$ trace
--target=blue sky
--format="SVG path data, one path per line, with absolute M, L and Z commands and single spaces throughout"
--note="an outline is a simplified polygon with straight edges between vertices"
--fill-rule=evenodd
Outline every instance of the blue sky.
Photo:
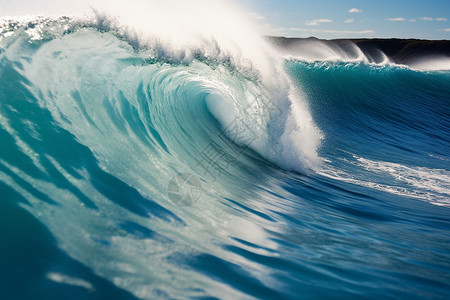
M 450 39 L 450 0 L 312 0 L 222 0 L 236 3 L 249 13 L 247 17 L 251 18 L 263 28 L 263 33 L 269 35 L 296 37 L 306 37 L 313 36 L 330 39 L 334 38 L 381 37 L 386 37 L 436 39 Z M 69 3 L 87 2 L 95 4 L 98 0 L 0 0 L 0 16 L 17 12 L 32 12 L 32 8 L 50 7 L 54 6 L 70 8 Z M 127 5 L 128 1 L 120 1 L 123 5 Z M 115 0 L 102 0 L 108 3 Z M 195 1 L 193 0 L 178 0 L 182 1 Z M 139 0 L 145 2 L 151 0 Z
M 242 0 L 240 1 L 249 12 L 249 16 L 254 19 L 264 27 L 265 34 L 272 35 L 279 35 L 293 37 L 305 37 L 314 36 L 327 39 L 343 37 L 386 37 L 436 39 L 450 39 L 450 0 L 411 0 L 407 1 L 399 0 L 380 0 L 376 1 L 350 0 L 307 0 Z

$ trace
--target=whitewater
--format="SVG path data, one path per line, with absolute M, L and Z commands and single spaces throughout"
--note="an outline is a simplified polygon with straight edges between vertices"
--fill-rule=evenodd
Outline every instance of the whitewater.
M 224 1 L 197 1 L 193 3 L 132 1 L 126 5 L 106 1 L 62 3 L 48 0 L 4 10 L 0 22 L 0 290 L 5 299 L 172 299 L 212 298 L 227 299 L 357 298 L 448 298 L 450 294 L 450 67 L 447 57 L 432 57 L 399 66 L 380 50 L 371 57 L 349 41 L 334 47 L 317 40 L 285 49 L 268 41 L 243 9 Z

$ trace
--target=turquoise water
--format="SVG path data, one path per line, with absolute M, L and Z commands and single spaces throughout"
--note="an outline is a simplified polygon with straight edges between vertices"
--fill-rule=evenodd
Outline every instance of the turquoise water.
M 308 62 L 298 59 L 281 59 L 279 73 L 266 75 L 253 64 L 243 64 L 230 55 L 215 56 L 196 50 L 189 59 L 170 56 L 162 44 L 143 48 L 113 30 L 95 25 L 60 19 L 51 21 L 10 22 L 2 27 L 0 46 L 0 285 L 4 299 L 61 299 L 246 298 L 276 299 L 307 298 L 449 298 L 450 271 L 450 73 L 446 71 L 415 71 L 404 66 L 367 64 L 360 62 Z

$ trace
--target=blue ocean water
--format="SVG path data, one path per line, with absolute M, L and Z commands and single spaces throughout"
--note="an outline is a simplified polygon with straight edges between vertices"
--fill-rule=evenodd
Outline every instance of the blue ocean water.
M 421 298 L 448 299 L 450 292 L 450 71 L 422 71 L 387 63 L 372 64 L 361 61 L 314 61 L 297 58 L 278 58 L 260 68 L 257 61 L 236 59 L 243 53 L 230 53 L 220 44 L 202 52 L 202 47 L 179 53 L 162 42 L 152 41 L 145 47 L 109 25 L 62 19 L 9 20 L 0 27 L 0 299 L 119 299 L 190 298 L 288 299 L 297 298 Z

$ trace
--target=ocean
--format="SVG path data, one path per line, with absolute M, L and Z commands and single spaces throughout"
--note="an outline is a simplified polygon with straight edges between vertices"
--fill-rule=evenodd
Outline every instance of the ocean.
M 158 36 L 130 27 L 97 12 L 95 18 L 60 17 L 29 17 L 2 19 L 0 30 L 0 299 L 292 299 L 296 298 L 369 299 L 448 299 L 450 295 L 450 70 L 393 64 L 387 56 L 367 57 L 355 45 L 338 51 L 318 42 L 307 51 L 285 53 L 246 31 L 231 37 L 220 30 L 200 35 Z

